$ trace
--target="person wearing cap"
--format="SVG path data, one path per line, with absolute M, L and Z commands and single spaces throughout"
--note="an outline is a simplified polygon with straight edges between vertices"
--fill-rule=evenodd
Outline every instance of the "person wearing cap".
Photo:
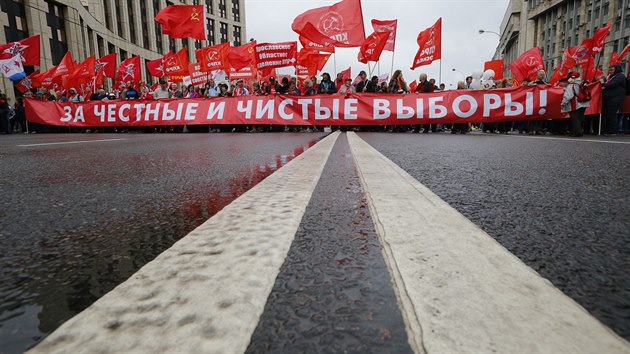
M 352 94 L 356 92 L 355 88 L 352 85 L 352 80 L 348 78 L 347 80 L 346 78 L 344 85 L 343 85 L 339 88 L 338 93 L 342 95 L 348 95 Z
M 569 73 L 567 77 L 560 80 L 559 85 L 564 88 L 564 93 L 561 105 L 561 111 L 564 113 L 569 113 L 571 124 L 571 131 L 570 136 L 579 137 L 583 136 L 583 132 L 582 125 L 586 108 L 590 107 L 590 102 L 588 101 L 582 102 L 578 101 L 578 97 L 582 82 L 583 82 L 578 72 L 574 71 Z
M 242 79 L 238 79 L 236 83 L 236 87 L 233 89 L 232 94 L 233 97 L 245 96 L 249 95 L 249 94 L 248 90 L 244 87 L 244 83 Z
M 318 89 L 318 93 L 321 94 L 333 94 L 337 92 L 337 89 L 334 82 L 331 79 L 329 74 L 327 73 L 323 73 L 321 77 L 322 77 L 322 80 L 319 85 Z

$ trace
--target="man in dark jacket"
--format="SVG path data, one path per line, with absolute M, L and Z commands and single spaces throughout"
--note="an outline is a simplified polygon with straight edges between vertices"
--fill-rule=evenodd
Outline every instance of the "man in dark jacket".
M 332 94 L 337 92 L 337 89 L 334 82 L 330 79 L 330 75 L 327 73 L 323 73 L 322 76 L 322 80 L 319 85 L 318 89 L 318 93 L 321 94 Z
M 356 92 L 367 92 L 367 85 L 369 82 L 367 79 L 367 74 L 365 71 L 361 71 L 359 74 L 359 76 L 360 82 L 357 83 L 356 88 Z
M 2 132 L 7 134 L 11 134 L 11 130 L 8 113 L 9 113 L 9 105 L 7 96 L 0 91 L 0 128 Z
M 603 107 L 603 113 L 602 111 L 604 133 L 610 135 L 615 135 L 618 130 L 618 122 L 617 115 L 623 103 L 625 96 L 626 78 L 622 71 L 621 65 L 617 64 L 609 69 L 610 74 L 605 82 L 602 82 L 603 92 L 602 91 Z
M 365 92 L 373 92 L 371 93 L 381 92 L 381 88 L 380 88 L 378 76 L 373 76 L 371 80 L 366 84 Z

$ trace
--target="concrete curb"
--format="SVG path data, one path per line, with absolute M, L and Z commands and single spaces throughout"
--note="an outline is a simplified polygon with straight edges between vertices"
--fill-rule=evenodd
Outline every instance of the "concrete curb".
M 335 132 L 254 187 L 145 266 L 130 278 L 81 313 L 65 323 L 33 349 L 30 353 L 70 353 L 161 352 L 244 353 L 263 311 L 280 268 L 286 256 L 325 164 L 339 134 Z
M 630 344 L 603 325 L 578 304 L 565 295 L 503 247 L 492 238 L 403 170 L 353 133 L 349 133 L 348 137 L 375 223 L 376 228 L 383 242 L 384 254 L 389 266 L 405 319 L 411 347 L 418 353 L 451 352 L 587 353 L 630 353 Z

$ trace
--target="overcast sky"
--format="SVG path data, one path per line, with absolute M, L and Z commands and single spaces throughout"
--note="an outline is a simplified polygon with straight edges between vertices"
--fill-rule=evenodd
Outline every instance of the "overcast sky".
M 416 39 L 419 32 L 434 24 L 439 17 L 443 17 L 442 50 L 442 80 L 447 86 L 463 79 L 462 74 L 451 70 L 455 68 L 468 75 L 475 70 L 482 70 L 484 62 L 491 59 L 499 42 L 499 36 L 489 33 L 480 35 L 477 30 L 482 29 L 498 32 L 502 20 L 510 0 L 487 0 L 483 1 L 463 0 L 362 0 L 363 13 L 366 36 L 373 32 L 370 21 L 374 19 L 385 20 L 398 19 L 398 27 L 394 65 L 394 70 L 401 69 L 408 84 L 424 72 L 430 77 L 438 80 L 440 63 L 436 61 L 430 65 L 410 70 L 411 65 L 418 48 Z M 298 35 L 290 29 L 295 17 L 307 10 L 318 7 L 332 5 L 340 0 L 245 0 L 247 39 L 254 38 L 259 42 L 270 42 L 297 41 Z M 336 60 L 337 71 L 342 71 L 351 65 L 353 78 L 362 70 L 367 70 L 367 65 L 357 62 L 358 48 L 337 49 Z M 384 51 L 381 56 L 380 74 L 390 73 L 392 56 L 391 52 Z M 332 56 L 324 69 L 334 75 L 334 62 Z M 294 73 L 286 69 L 278 69 L 282 73 Z

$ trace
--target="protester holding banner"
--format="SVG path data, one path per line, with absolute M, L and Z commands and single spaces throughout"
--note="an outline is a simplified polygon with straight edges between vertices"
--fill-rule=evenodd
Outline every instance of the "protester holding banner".
M 591 106 L 589 101 L 582 101 L 578 99 L 582 82 L 583 82 L 579 73 L 574 71 L 569 73 L 566 79 L 560 81 L 566 83 L 564 94 L 561 104 L 563 114 L 564 113 L 569 113 L 571 122 L 571 131 L 570 135 L 574 137 L 579 137 L 583 136 L 583 130 L 582 126 L 586 109 Z
M 625 98 L 625 94 L 626 78 L 622 71 L 621 65 L 617 64 L 609 68 L 609 75 L 606 81 L 602 83 L 603 90 L 602 94 L 603 104 L 603 110 L 602 114 L 603 120 L 602 127 L 605 134 L 612 135 L 617 135 L 618 123 L 617 115 L 622 105 Z
M 334 82 L 331 79 L 329 74 L 327 73 L 323 73 L 321 77 L 322 77 L 322 80 L 319 85 L 318 89 L 318 93 L 321 94 L 332 94 L 337 92 L 337 89 Z

